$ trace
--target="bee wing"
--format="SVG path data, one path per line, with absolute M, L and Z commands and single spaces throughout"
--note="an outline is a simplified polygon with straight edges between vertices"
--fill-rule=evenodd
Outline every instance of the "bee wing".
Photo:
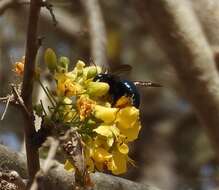
M 134 84 L 137 86 L 151 87 L 162 87 L 162 85 L 160 85 L 160 84 L 148 81 L 134 81 Z
M 110 69 L 110 73 L 112 73 L 114 75 L 121 75 L 126 73 L 126 75 L 128 71 L 129 73 L 132 69 L 132 66 L 131 66 L 127 64 L 119 64 L 121 65 L 117 65 L 115 66 Z

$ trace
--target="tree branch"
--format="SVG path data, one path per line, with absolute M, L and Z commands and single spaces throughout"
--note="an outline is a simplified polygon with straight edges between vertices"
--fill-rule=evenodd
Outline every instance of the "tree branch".
M 193 7 L 202 25 L 206 35 L 211 45 L 218 46 L 219 44 L 219 34 L 218 36 L 219 30 L 219 1 L 217 0 L 207 0 L 209 1 L 203 0 L 192 0 Z
M 12 6 L 16 3 L 15 0 L 1 0 L 0 3 L 0 15 L 4 13 L 4 11 Z
M 91 50 L 92 58 L 94 59 L 94 63 L 102 67 L 107 68 L 109 67 L 107 62 L 106 47 L 107 40 L 106 36 L 106 32 L 102 14 L 101 11 L 101 9 L 99 5 L 98 0 L 81 0 L 81 2 L 83 5 L 85 9 L 87 16 L 89 27 L 90 36 L 91 44 Z
M 209 137 L 209 139 L 212 143 L 216 151 L 218 160 L 219 161 L 219 106 L 219 79 L 213 55 L 205 37 L 191 7 L 190 2 L 186 0 L 182 1 L 168 0 L 148 0 L 143 2 L 140 0 L 138 2 L 144 9 L 145 20 L 149 26 L 148 29 L 151 29 L 152 33 L 158 41 L 158 42 L 169 57 L 176 72 L 183 85 L 184 89 L 188 96 L 200 119 L 206 127 Z
M 35 70 L 35 59 L 38 47 L 37 40 L 37 29 L 39 16 L 41 5 L 41 0 L 31 0 L 30 5 L 29 19 L 28 23 L 27 36 L 26 49 L 25 60 L 24 73 L 22 89 L 21 96 L 24 102 L 24 103 L 32 117 L 30 118 L 28 114 L 24 111 L 25 119 L 25 123 L 26 121 L 24 128 L 27 159 L 27 163 L 30 183 L 32 183 L 33 180 L 35 175 L 39 169 L 40 168 L 39 161 L 39 157 L 38 148 L 31 145 L 31 138 L 35 132 L 34 119 L 32 105 L 32 95 L 34 82 Z
M 53 11 L 56 19 L 58 23 L 55 29 L 56 30 L 66 35 L 70 38 L 74 39 L 77 37 L 81 37 L 79 36 L 86 32 L 84 29 L 79 19 L 75 17 L 67 12 L 57 7 L 53 7 Z M 17 7 L 19 7 L 20 13 L 25 14 L 27 12 L 25 7 L 23 6 L 26 5 L 30 6 L 30 0 L 2 0 L 2 2 L 0 2 L 0 15 L 4 13 L 8 8 L 15 8 L 16 12 L 17 11 Z M 50 24 L 52 21 L 51 15 L 49 11 L 45 9 L 42 9 L 41 12 L 42 21 L 46 23 L 44 24 Z M 65 22 L 62 21 L 65 20 Z
M 95 185 L 93 190 L 158 190 L 158 189 L 152 186 L 148 185 L 144 185 L 137 183 L 121 178 L 101 173 L 95 172 L 97 173 L 92 174 L 91 177 Z M 71 172 L 67 172 L 64 170 L 64 166 L 61 164 L 56 162 L 56 167 L 52 167 L 46 175 L 42 180 L 42 185 L 45 189 L 60 190 L 60 189 L 65 190 L 72 190 L 72 184 L 74 180 L 74 176 Z M 13 170 L 17 171 L 23 179 L 28 177 L 26 168 L 25 155 L 11 151 L 6 147 L 2 145 L 0 145 L 0 168 L 4 169 Z

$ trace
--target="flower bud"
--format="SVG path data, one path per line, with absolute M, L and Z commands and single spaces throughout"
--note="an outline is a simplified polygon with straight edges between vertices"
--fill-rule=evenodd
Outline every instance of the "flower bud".
M 76 64 L 76 66 L 77 70 L 81 70 L 85 67 L 85 63 L 83 61 L 79 60 Z
M 89 67 L 87 74 L 87 79 L 94 78 L 97 74 L 98 70 L 97 72 L 97 67 L 93 66 Z
M 83 74 L 83 70 L 85 66 L 85 63 L 83 61 L 79 60 L 76 64 L 77 77 L 78 76 L 84 75 Z
M 57 57 L 54 51 L 50 48 L 46 49 L 44 56 L 44 60 L 47 65 L 50 72 L 52 73 L 56 70 L 57 66 Z
M 70 63 L 70 61 L 68 57 L 65 57 L 63 56 L 59 58 L 58 67 L 59 65 L 59 70 L 62 72 L 68 72 L 68 67 Z
M 87 87 L 87 93 L 91 96 L 96 97 L 100 97 L 106 95 L 109 90 L 109 85 L 107 83 L 101 82 L 90 82 Z

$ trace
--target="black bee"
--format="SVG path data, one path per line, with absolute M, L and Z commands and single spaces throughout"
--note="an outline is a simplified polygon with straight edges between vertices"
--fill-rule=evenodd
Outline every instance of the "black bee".
M 161 85 L 151 82 L 144 82 L 138 81 L 134 82 L 127 80 L 123 80 L 119 77 L 116 75 L 105 73 L 100 73 L 92 80 L 95 81 L 108 83 L 110 87 L 109 92 L 110 95 L 112 99 L 112 105 L 116 107 L 121 107 L 124 105 L 130 104 L 136 107 L 137 108 L 139 108 L 140 104 L 140 94 L 136 86 L 139 85 L 147 87 L 161 87 Z

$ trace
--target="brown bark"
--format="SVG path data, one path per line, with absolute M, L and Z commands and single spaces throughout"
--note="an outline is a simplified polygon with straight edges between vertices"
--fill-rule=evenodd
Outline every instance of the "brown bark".
M 39 162 L 39 157 L 38 148 L 32 145 L 31 140 L 32 136 L 35 132 L 34 119 L 32 105 L 32 95 L 34 83 L 35 71 L 35 62 L 36 54 L 38 49 L 37 34 L 37 29 L 39 16 L 41 5 L 41 1 L 39 0 L 31 0 L 30 6 L 28 26 L 27 33 L 26 50 L 25 59 L 25 63 L 23 81 L 22 90 L 21 95 L 25 105 L 29 112 L 29 114 L 26 113 L 28 112 L 24 112 L 25 118 L 25 127 L 24 125 L 25 140 L 27 159 L 28 172 L 29 176 L 30 183 L 31 183 L 40 167 Z

